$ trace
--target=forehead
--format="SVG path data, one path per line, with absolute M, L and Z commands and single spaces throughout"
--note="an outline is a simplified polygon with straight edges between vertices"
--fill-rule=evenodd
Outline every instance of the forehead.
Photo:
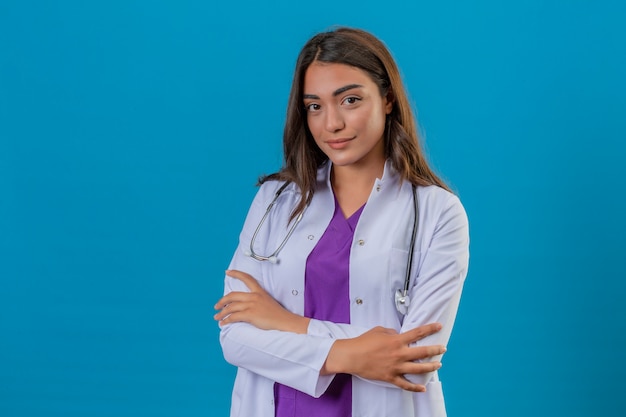
M 365 71 L 355 67 L 343 64 L 314 62 L 308 68 L 305 73 L 304 80 L 304 94 L 314 94 L 318 95 L 331 94 L 339 88 L 352 84 L 357 84 L 367 88 L 377 87 Z

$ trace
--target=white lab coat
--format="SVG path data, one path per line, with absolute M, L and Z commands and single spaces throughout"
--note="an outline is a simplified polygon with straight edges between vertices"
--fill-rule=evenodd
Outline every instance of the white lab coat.
M 419 341 L 417 345 L 447 344 L 456 314 L 468 264 L 468 223 L 464 209 L 456 196 L 436 186 L 418 187 L 419 223 L 410 290 L 411 304 L 406 318 L 397 312 L 394 300 L 395 291 L 403 287 L 409 246 L 414 216 L 411 183 L 400 181 L 399 176 L 387 161 L 383 178 L 376 181 L 356 228 L 350 255 L 350 325 L 312 319 L 306 335 L 280 331 L 260 330 L 247 323 L 238 323 L 222 326 L 220 339 L 226 360 L 238 368 L 232 396 L 231 417 L 274 417 L 274 382 L 281 383 L 316 397 L 324 393 L 333 377 L 318 374 L 335 339 L 356 337 L 376 326 L 392 327 L 400 332 L 431 322 L 439 322 L 444 326 L 441 331 Z M 240 236 L 240 242 L 229 268 L 245 271 L 255 277 L 268 292 L 290 311 L 302 315 L 304 310 L 304 276 L 306 259 L 328 226 L 334 211 L 334 199 L 330 183 L 330 161 L 319 169 L 316 192 L 300 223 L 279 255 L 277 264 L 256 261 L 245 255 L 254 232 L 281 183 L 274 181 L 267 182 L 261 186 L 251 206 Z M 353 394 L 352 417 L 402 416 L 407 417 L 442 417 L 446 415 L 441 385 L 437 373 L 406 376 L 411 380 L 426 385 L 426 393 L 411 393 L 386 383 L 353 377 Z M 256 254 L 269 255 L 279 246 L 289 229 L 287 222 L 299 196 L 297 188 L 291 183 L 283 192 L 257 235 L 254 248 Z M 225 292 L 248 290 L 240 281 L 225 277 Z

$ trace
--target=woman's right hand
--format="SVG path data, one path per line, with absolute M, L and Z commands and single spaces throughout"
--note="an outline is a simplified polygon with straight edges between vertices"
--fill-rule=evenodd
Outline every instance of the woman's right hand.
M 409 347 L 410 344 L 439 331 L 443 327 L 438 323 L 424 325 L 400 334 L 392 329 L 377 327 L 357 337 L 349 339 L 339 339 L 333 345 L 322 370 L 322 374 L 347 373 L 367 379 L 387 382 L 409 391 L 418 392 L 424 392 L 426 386 L 412 383 L 405 378 L 404 374 L 420 374 L 435 371 L 441 367 L 441 363 L 437 361 L 418 363 L 414 361 L 442 354 L 446 351 L 445 347 L 439 345 L 431 346 Z

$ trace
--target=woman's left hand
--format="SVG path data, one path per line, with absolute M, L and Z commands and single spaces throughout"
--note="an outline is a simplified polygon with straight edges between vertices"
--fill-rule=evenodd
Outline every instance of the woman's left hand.
M 214 317 L 222 325 L 238 322 L 246 322 L 260 329 L 289 331 L 306 335 L 310 319 L 295 314 L 287 310 L 262 288 L 255 278 L 245 272 L 234 270 L 227 270 L 226 275 L 241 281 L 249 288 L 251 292 L 231 292 L 220 299 L 215 305 L 215 309 L 220 310 Z

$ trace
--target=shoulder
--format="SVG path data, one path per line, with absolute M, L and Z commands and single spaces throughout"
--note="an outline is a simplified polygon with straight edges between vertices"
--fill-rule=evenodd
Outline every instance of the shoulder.
M 272 213 L 281 212 L 286 208 L 290 210 L 294 208 L 294 201 L 298 200 L 300 196 L 299 188 L 292 182 L 280 180 L 268 180 L 261 184 L 252 203 L 251 211 L 256 212 L 260 211 L 265 212 L 269 205 L 273 203 Z
M 454 205 L 458 205 L 462 207 L 461 201 L 456 195 L 451 192 L 436 185 L 431 185 L 429 186 L 418 186 L 418 197 L 422 200 L 429 202 L 429 204 L 433 204 L 443 206 Z
M 465 209 L 458 196 L 436 185 L 422 186 L 418 187 L 418 202 L 421 214 L 425 215 L 438 223 L 442 223 L 454 218 L 456 222 L 464 224 L 468 223 L 467 215 Z
M 257 193 L 257 197 L 261 197 L 261 198 L 269 196 L 272 197 L 285 183 L 285 181 L 275 180 L 269 180 L 262 183 L 259 187 Z
M 292 193 L 297 192 L 298 188 L 292 182 L 280 180 L 268 180 L 260 185 L 254 200 L 271 201 L 275 197 L 277 193 L 281 195 L 287 195 Z

